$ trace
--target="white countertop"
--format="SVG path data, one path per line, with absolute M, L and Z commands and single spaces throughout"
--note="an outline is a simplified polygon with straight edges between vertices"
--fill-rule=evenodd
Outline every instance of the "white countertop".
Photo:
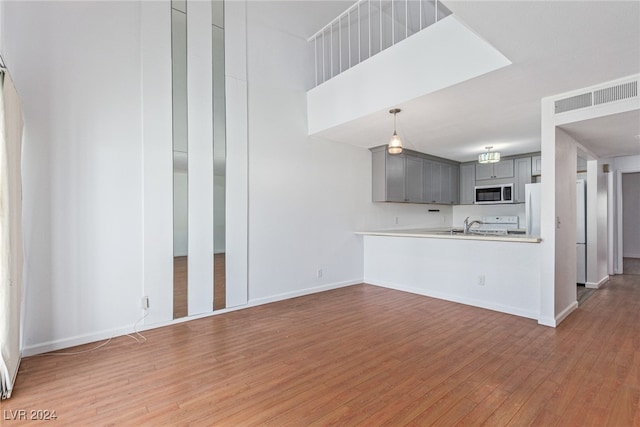
M 402 237 L 423 238 L 448 239 L 471 240 L 496 241 L 506 242 L 529 243 L 540 243 L 541 238 L 534 236 L 530 236 L 522 234 L 494 235 L 472 234 L 474 233 L 464 234 L 451 234 L 451 228 L 424 228 L 420 229 L 406 229 L 367 231 L 358 231 L 354 234 L 364 235 Z

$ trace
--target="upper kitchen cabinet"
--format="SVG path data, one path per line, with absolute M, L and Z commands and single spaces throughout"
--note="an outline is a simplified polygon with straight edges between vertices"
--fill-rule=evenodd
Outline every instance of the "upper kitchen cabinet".
M 514 196 L 513 198 L 515 203 L 525 203 L 525 185 L 532 182 L 532 157 L 526 157 L 524 158 L 519 158 L 514 160 L 515 167 Z
M 424 164 L 421 158 L 408 155 L 405 155 L 405 177 L 406 175 L 405 184 L 405 202 L 411 202 L 420 203 L 424 202 Z
M 514 161 L 510 159 L 495 163 L 479 164 L 481 163 L 476 164 L 475 171 L 475 177 L 476 181 L 507 178 L 514 178 Z
M 459 200 L 459 204 L 474 204 L 474 192 L 476 177 L 476 171 L 475 173 L 476 163 L 461 164 L 459 168 L 460 173 L 459 176 L 460 182 L 459 189 L 460 187 Z
M 459 166 L 442 162 L 424 159 L 424 179 L 425 177 L 424 190 L 426 203 L 443 204 L 458 204 L 459 200 Z
M 459 166 L 447 164 L 442 164 L 442 176 L 443 176 L 441 197 L 442 203 L 449 204 L 459 204 Z
M 542 170 L 541 167 L 541 155 L 537 155 L 532 157 L 532 174 L 533 176 L 537 176 L 541 175 Z
M 394 155 L 388 153 L 385 146 L 372 148 L 372 201 L 377 202 L 400 202 L 446 204 L 457 204 L 459 199 L 459 172 L 458 165 L 454 162 L 449 163 L 425 154 L 405 149 L 402 154 Z
M 404 183 L 404 158 L 401 156 L 391 156 L 383 150 L 372 152 L 372 201 L 404 201 L 405 184 Z
M 375 202 L 405 202 L 424 203 L 423 194 L 423 160 L 406 154 L 392 155 L 388 153 L 385 146 L 378 149 L 372 149 L 372 200 Z
M 441 164 L 430 160 L 423 160 L 425 174 L 424 175 L 424 200 L 428 203 L 438 203 L 441 199 L 442 173 Z

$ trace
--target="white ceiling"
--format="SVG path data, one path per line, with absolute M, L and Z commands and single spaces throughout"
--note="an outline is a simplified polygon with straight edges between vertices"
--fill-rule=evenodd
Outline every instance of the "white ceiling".
M 599 157 L 610 157 L 610 154 L 613 150 L 618 156 L 625 155 L 636 155 L 640 154 L 640 110 L 596 118 L 575 123 L 559 126 L 575 139 L 579 141 L 593 153 Z
M 489 144 L 504 155 L 540 151 L 540 99 L 634 74 L 640 73 L 640 1 L 445 1 L 446 6 L 469 27 L 512 61 L 512 65 L 468 81 L 396 106 L 404 110 L 398 116 L 398 132 L 408 148 L 459 161 L 473 160 Z M 634 154 L 640 154 L 640 145 L 634 136 L 638 134 L 639 115 L 630 113 L 615 117 L 599 119 L 563 127 L 589 150 L 601 157 Z M 307 38 L 353 3 L 341 1 L 285 1 L 272 3 L 281 9 L 281 24 L 289 23 L 288 31 Z M 323 132 L 322 137 L 363 147 L 386 144 L 392 131 L 393 119 L 385 110 Z

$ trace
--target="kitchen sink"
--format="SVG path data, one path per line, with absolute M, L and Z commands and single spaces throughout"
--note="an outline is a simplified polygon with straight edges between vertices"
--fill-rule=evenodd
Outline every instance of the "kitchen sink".
M 464 231 L 461 229 L 452 229 L 450 230 L 434 231 L 430 231 L 431 234 L 446 235 L 460 235 L 464 234 Z

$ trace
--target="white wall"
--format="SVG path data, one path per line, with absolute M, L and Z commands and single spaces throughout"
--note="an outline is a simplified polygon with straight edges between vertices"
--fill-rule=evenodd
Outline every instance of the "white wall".
M 539 243 L 521 243 L 447 239 L 413 238 L 378 236 L 364 236 L 365 270 L 365 282 L 373 284 L 490 309 L 531 318 L 538 319 L 539 311 L 539 294 L 540 272 L 539 265 L 540 247 Z M 479 286 L 479 276 L 484 276 L 484 284 Z
M 638 218 L 640 218 L 640 173 L 627 173 L 622 174 L 623 220 L 623 257 L 627 257 L 640 258 L 640 227 L 638 224 Z
M 608 254 L 608 233 L 607 229 L 608 215 L 608 179 L 607 174 L 603 172 L 603 166 L 606 161 L 598 160 L 588 160 L 587 165 L 587 231 L 586 235 L 587 239 L 587 278 L 586 286 L 592 288 L 598 288 L 608 280 L 608 268 L 607 264 Z
M 2 27 L 3 43 L 16 65 L 11 67 L 24 102 L 26 128 L 24 149 L 25 291 L 24 351 L 25 355 L 92 341 L 131 331 L 143 312 L 140 306 L 141 295 L 149 295 L 151 307 L 145 325 L 160 325 L 172 322 L 173 254 L 172 187 L 170 1 L 145 2 L 1 2 L 7 25 Z M 191 204 L 189 225 L 195 237 L 190 240 L 190 279 L 195 279 L 207 293 L 212 293 L 213 210 L 211 136 L 211 32 L 209 3 L 197 2 L 191 30 L 190 106 L 191 168 L 200 187 L 190 185 Z M 227 207 L 235 222 L 227 236 L 241 248 L 228 258 L 227 306 L 246 304 L 246 149 L 246 140 L 237 140 L 238 128 L 246 132 L 246 109 L 236 108 L 238 99 L 247 99 L 233 90 L 233 82 L 227 87 L 232 106 L 229 163 L 229 183 L 234 195 Z M 227 8 L 231 14 L 230 51 L 237 55 L 244 42 L 244 9 L 240 1 Z M 191 298 L 205 304 L 196 311 L 210 311 L 212 297 L 198 295 Z M 227 61 L 233 74 L 242 68 L 236 60 Z
M 576 291 L 576 190 L 577 142 L 561 129 L 557 127 L 553 115 L 553 98 L 543 98 L 541 105 L 542 120 L 541 124 L 542 178 L 541 247 L 540 314 L 539 323 L 555 327 L 561 322 L 577 307 Z
M 427 213 L 429 205 L 375 204 L 371 202 L 371 155 L 368 150 L 307 136 L 306 81 L 313 68 L 306 40 L 289 35 L 286 28 L 278 29 L 274 15 L 277 11 L 270 2 L 249 2 L 248 11 L 249 155 L 249 299 L 252 304 L 361 281 L 363 277 L 362 237 L 354 235 L 354 230 L 450 224 L 451 208 L 443 205 L 440 213 Z M 317 277 L 318 269 L 322 269 L 322 277 Z
M 144 295 L 149 297 L 150 308 L 144 321 L 145 325 L 168 321 L 173 318 L 173 179 L 172 108 L 171 25 L 170 1 L 146 1 L 141 3 L 141 46 L 142 81 L 143 171 L 144 203 L 143 208 L 143 235 Z M 184 162 L 185 170 L 187 161 L 185 155 Z
M 561 129 L 557 128 L 555 141 L 556 153 L 555 205 L 556 211 L 556 229 L 555 250 L 560 256 L 556 258 L 555 267 L 555 310 L 556 316 L 576 304 L 577 259 L 576 248 L 577 235 L 576 230 L 576 178 L 577 148 L 576 141 Z
M 248 163 L 248 122 L 247 41 L 246 0 L 226 1 L 224 10 L 225 28 L 225 85 L 226 107 L 226 216 L 226 238 L 225 242 L 226 250 L 225 266 L 226 280 L 226 307 L 242 306 L 247 303 L 248 297 Z
M 361 231 L 373 230 L 396 229 L 434 228 L 451 226 L 452 214 L 454 207 L 445 205 L 432 205 L 401 203 L 368 203 L 365 201 L 366 210 L 360 217 L 356 219 L 356 230 Z M 369 157 L 369 165 L 364 167 L 367 169 L 362 172 L 365 177 L 371 177 L 371 162 Z M 370 200 L 370 181 L 366 183 L 368 194 L 367 200 Z M 437 210 L 440 212 L 429 212 L 429 210 Z
M 309 133 L 314 134 L 341 124 L 413 99 L 459 83 L 511 64 L 508 59 L 468 28 L 452 14 L 417 33 L 399 42 L 391 49 L 384 50 L 309 91 L 308 95 Z M 314 75 L 312 66 L 308 75 Z M 401 78 L 397 70 L 402 70 Z
M 129 329 L 141 313 L 139 306 L 143 280 L 142 214 L 143 210 L 140 33 L 140 4 L 132 2 L 3 2 L 5 15 L 3 30 L 7 57 L 11 58 L 12 74 L 23 100 L 25 128 L 23 167 L 25 260 L 25 305 L 24 338 L 25 354 L 38 345 L 69 345 L 87 340 L 87 336 L 107 336 Z
M 249 138 L 249 298 L 251 303 L 280 298 L 309 290 L 360 282 L 362 278 L 362 240 L 353 233 L 367 194 L 367 178 L 364 173 L 369 157 L 369 151 L 307 137 L 305 106 L 306 96 L 304 81 L 312 69 L 306 41 L 275 29 L 270 20 L 272 11 L 270 2 L 249 2 L 247 6 L 248 26 Z M 323 269 L 322 278 L 317 277 L 317 269 Z

